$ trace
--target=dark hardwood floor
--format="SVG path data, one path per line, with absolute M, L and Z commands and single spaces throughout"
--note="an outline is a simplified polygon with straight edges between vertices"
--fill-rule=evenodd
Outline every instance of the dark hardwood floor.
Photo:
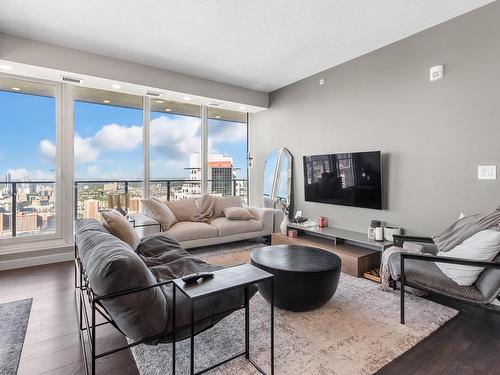
M 29 374 L 56 374 L 61 375 L 84 374 L 78 327 L 77 310 L 75 302 L 73 261 L 55 264 L 5 271 L 0 272 L 0 303 L 8 302 L 26 298 L 33 298 L 32 308 L 18 371 L 18 375 Z M 130 351 L 123 351 L 97 361 L 99 373 L 110 375 L 119 374 L 139 374 Z M 98 328 L 97 336 L 104 346 L 100 350 L 105 347 L 109 348 L 125 344 L 124 338 L 111 327 L 103 326 Z
M 84 373 L 78 331 L 78 325 L 73 282 L 73 262 L 55 264 L 0 272 L 0 303 L 8 302 L 25 298 L 33 298 L 33 304 L 25 341 L 19 367 L 19 374 L 56 374 L 67 375 Z M 500 374 L 497 363 L 500 350 L 500 314 L 482 309 L 459 306 L 454 306 L 462 310 L 460 314 L 413 348 L 379 371 L 379 374 L 455 374 Z M 123 351 L 97 361 L 98 373 L 109 375 L 120 374 L 139 374 L 129 351 Z M 124 338 L 108 325 L 99 328 L 98 336 L 103 344 L 100 349 L 114 347 L 125 343 Z

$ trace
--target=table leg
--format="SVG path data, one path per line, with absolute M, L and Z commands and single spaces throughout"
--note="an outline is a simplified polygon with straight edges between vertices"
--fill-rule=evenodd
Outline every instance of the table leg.
M 190 338 L 191 346 L 190 353 L 191 351 L 190 360 L 190 375 L 194 375 L 194 302 L 195 301 L 191 300 L 191 338 Z
M 249 288 L 247 285 L 244 289 L 245 301 L 245 356 L 248 360 L 250 352 L 249 347 Z
M 271 287 L 271 291 L 270 295 L 271 303 L 271 375 L 274 375 L 274 278 L 270 278 Z
M 173 300 L 172 298 L 173 305 L 173 315 L 172 319 L 173 323 L 173 327 L 172 352 L 172 374 L 175 375 L 176 369 L 176 288 L 176 284 L 172 282 L 173 290 Z

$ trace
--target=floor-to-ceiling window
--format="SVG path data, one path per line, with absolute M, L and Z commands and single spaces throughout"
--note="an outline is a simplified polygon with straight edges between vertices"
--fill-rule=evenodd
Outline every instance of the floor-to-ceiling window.
M 169 200 L 178 200 L 200 196 L 202 192 L 201 147 L 201 106 L 192 104 L 169 101 L 161 99 L 151 99 L 151 107 L 149 128 L 150 172 L 150 195 L 164 201 Z
M 0 239 L 49 234 L 53 234 L 57 231 L 56 196 L 56 142 L 57 130 L 56 85 L 32 81 L 0 77 Z
M 143 170 L 142 149 L 143 97 L 110 91 L 92 89 L 83 87 L 74 87 L 74 172 L 77 198 L 76 207 L 78 217 L 98 218 L 98 211 L 103 208 L 113 207 L 124 212 L 136 212 L 141 210 L 141 204 L 140 200 L 143 196 L 142 177 Z
M 99 218 L 99 209 L 114 207 L 125 213 L 142 211 L 141 199 L 148 195 L 164 200 L 176 200 L 199 196 L 205 192 L 220 195 L 240 195 L 246 201 L 247 194 L 247 113 L 197 105 L 187 97 L 181 102 L 108 90 L 102 90 L 76 85 L 32 79 L 17 78 L 3 73 L 0 77 L 0 234 L 1 243 L 33 241 L 29 238 L 53 240 L 48 246 L 65 246 L 73 239 L 73 218 L 78 217 Z
M 242 112 L 230 111 L 217 108 L 209 108 L 208 113 L 208 141 L 207 192 L 213 194 L 225 196 L 230 195 L 240 195 L 245 202 L 247 198 L 247 114 Z

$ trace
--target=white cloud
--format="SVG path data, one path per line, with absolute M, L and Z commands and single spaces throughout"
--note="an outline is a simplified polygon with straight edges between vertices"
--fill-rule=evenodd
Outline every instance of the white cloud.
M 220 122 L 216 124 L 210 125 L 209 130 L 209 139 L 215 144 L 221 142 L 230 143 L 228 142 L 234 143 L 238 142 L 245 141 L 247 136 L 247 129 L 245 124 L 225 122 Z
M 54 162 L 56 157 L 56 146 L 50 141 L 45 139 L 41 141 L 39 145 L 39 149 L 41 154 L 44 159 L 50 162 Z
M 134 125 L 129 127 L 115 124 L 104 125 L 92 138 L 93 145 L 101 150 L 124 151 L 134 150 L 142 141 L 142 127 Z
M 175 160 L 184 160 L 186 167 L 189 155 L 200 151 L 200 120 L 195 118 L 190 117 L 173 119 L 165 116 L 162 116 L 150 122 L 150 143 L 151 147 L 165 158 Z
M 92 137 L 83 138 L 76 134 L 75 133 L 74 141 L 74 145 L 75 159 L 76 163 L 80 164 L 85 163 L 96 161 L 99 155 L 100 151 L 97 147 L 94 146 Z
M 21 180 L 29 178 L 31 180 L 53 180 L 55 177 L 54 172 L 48 172 L 37 169 L 38 170 L 28 170 L 24 168 L 19 168 L 15 169 L 8 169 L 7 172 L 10 173 L 12 180 L 16 181 L 17 180 Z

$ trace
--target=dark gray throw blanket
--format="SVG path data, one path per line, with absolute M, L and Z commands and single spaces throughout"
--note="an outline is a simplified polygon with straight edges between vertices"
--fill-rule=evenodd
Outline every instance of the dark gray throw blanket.
M 493 228 L 494 227 L 500 225 L 500 207 L 491 212 L 486 214 L 478 214 L 464 217 L 456 222 L 440 234 L 432 238 L 435 244 L 436 244 L 439 251 L 445 252 L 449 251 L 473 235 L 481 231 Z

